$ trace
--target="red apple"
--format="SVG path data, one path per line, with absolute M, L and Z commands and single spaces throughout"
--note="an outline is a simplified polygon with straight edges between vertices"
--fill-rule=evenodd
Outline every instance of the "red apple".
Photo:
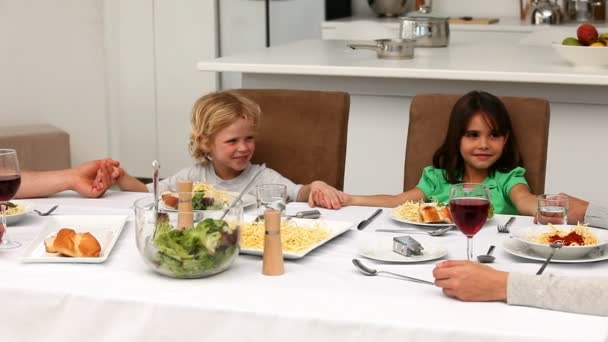
M 577 37 L 580 43 L 583 45 L 587 46 L 597 41 L 598 39 L 598 32 L 596 28 L 591 24 L 582 24 L 578 27 L 577 32 Z

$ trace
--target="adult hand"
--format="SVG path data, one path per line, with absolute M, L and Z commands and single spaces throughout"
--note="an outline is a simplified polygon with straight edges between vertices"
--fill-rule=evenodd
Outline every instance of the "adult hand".
M 338 190 L 322 181 L 315 181 L 310 184 L 311 187 L 308 199 L 309 206 L 313 207 L 317 205 L 323 207 L 330 209 L 338 209 L 342 207 L 343 197 L 344 193 Z
M 85 162 L 76 168 L 70 170 L 70 189 L 78 192 L 81 196 L 95 198 L 102 196 L 106 191 L 110 187 L 115 183 L 114 177 L 118 178 L 120 174 L 119 162 L 111 159 L 104 159 Z
M 488 266 L 474 262 L 468 261 L 463 261 L 450 260 L 438 263 L 433 271 L 433 275 L 435 279 L 435 285 L 443 289 L 445 295 L 464 301 L 506 301 L 507 291 L 507 283 L 508 273 L 496 270 Z
M 560 193 L 560 195 L 568 196 L 569 200 L 568 209 L 568 223 L 572 224 L 576 224 L 580 222 L 583 223 L 587 209 L 590 203 L 579 198 L 574 197 L 564 193 Z

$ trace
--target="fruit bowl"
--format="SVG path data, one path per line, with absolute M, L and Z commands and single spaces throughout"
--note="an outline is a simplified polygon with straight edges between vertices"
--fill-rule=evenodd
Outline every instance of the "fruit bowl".
M 563 45 L 560 43 L 553 43 L 552 46 L 562 59 L 573 65 L 581 67 L 604 67 L 608 66 L 608 47 L 593 47 L 583 46 Z
M 180 213 L 174 210 L 168 211 L 159 208 L 158 215 L 154 209 L 154 199 L 152 195 L 136 201 L 134 205 L 135 212 L 136 242 L 139 251 L 146 264 L 155 271 L 166 276 L 177 278 L 197 278 L 206 277 L 224 271 L 233 263 L 239 252 L 238 237 L 243 218 L 243 210 L 240 204 L 232 207 L 224 217 L 224 207 L 217 210 L 197 210 L 189 213 L 193 218 L 192 228 L 177 229 Z

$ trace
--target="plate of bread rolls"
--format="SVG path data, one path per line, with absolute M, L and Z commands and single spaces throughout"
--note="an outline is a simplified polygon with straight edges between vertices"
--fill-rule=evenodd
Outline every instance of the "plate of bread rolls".
M 102 263 L 106 261 L 121 233 L 127 219 L 127 215 L 56 215 L 50 217 L 46 225 L 26 249 L 22 257 L 22 262 L 35 263 Z
M 429 203 L 406 201 L 406 202 L 392 210 L 391 214 L 391 218 L 398 221 L 410 224 L 422 226 L 428 226 L 437 227 L 453 225 L 453 223 L 449 207 L 433 203 Z

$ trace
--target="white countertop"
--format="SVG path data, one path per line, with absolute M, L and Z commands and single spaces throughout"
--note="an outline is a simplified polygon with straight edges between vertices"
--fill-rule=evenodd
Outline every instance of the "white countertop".
M 414 60 L 382 60 L 377 58 L 375 52 L 370 50 L 352 50 L 347 47 L 347 41 L 329 40 L 307 40 L 274 47 L 266 48 L 246 53 L 199 62 L 197 66 L 200 71 L 212 71 L 275 74 L 401 78 L 512 82 L 593 85 L 608 85 L 608 68 L 590 69 L 574 67 L 561 60 L 549 44 L 540 45 L 508 44 L 468 41 L 464 39 L 452 39 L 449 48 L 416 48 Z
M 518 18 L 512 17 L 501 17 L 497 23 L 491 24 L 450 24 L 450 29 L 454 31 L 483 31 L 487 32 L 491 31 L 510 32 L 531 32 L 535 30 L 552 28 L 551 26 L 543 25 L 531 25 L 528 21 L 523 21 Z M 326 21 L 321 24 L 322 29 L 329 29 L 353 25 L 364 24 L 374 24 L 399 29 L 400 21 L 398 17 L 386 18 L 367 16 L 355 16 Z M 566 25 L 576 26 L 576 23 Z

